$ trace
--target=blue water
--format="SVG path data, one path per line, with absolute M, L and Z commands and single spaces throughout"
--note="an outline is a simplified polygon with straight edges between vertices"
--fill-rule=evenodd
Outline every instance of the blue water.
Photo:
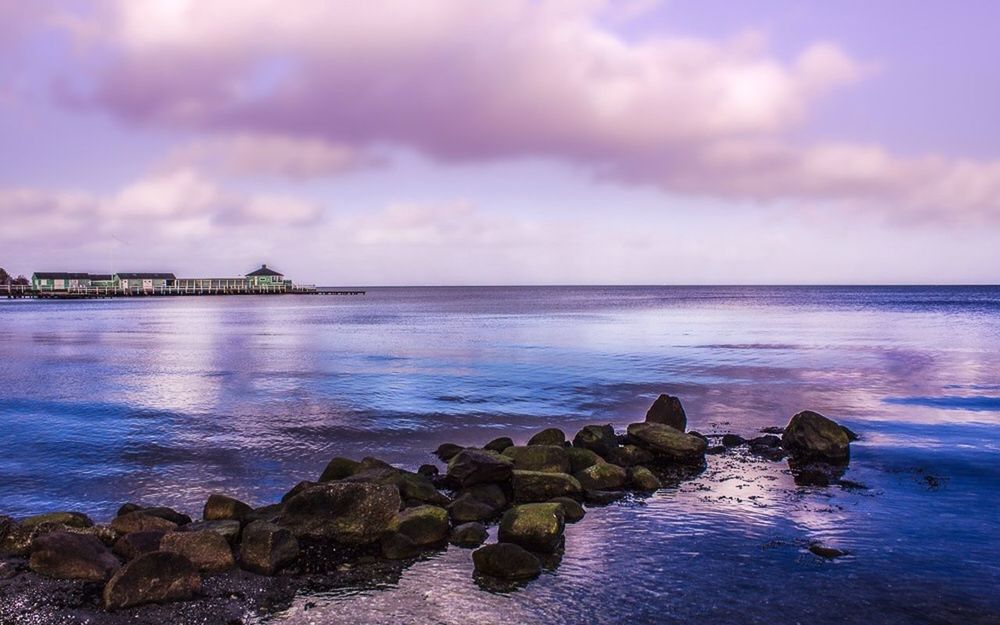
M 641 501 L 590 510 L 585 520 L 568 529 L 566 554 L 558 567 L 514 593 L 487 593 L 474 585 L 469 551 L 452 548 L 407 568 L 398 582 L 377 589 L 354 587 L 306 597 L 270 621 L 285 623 L 992 623 L 1000 623 L 1000 363 L 1000 287 L 829 287 L 507 288 L 371 289 L 365 297 L 184 298 L 71 302 L 0 301 L 0 512 L 17 516 L 53 509 L 81 509 L 102 520 L 125 501 L 165 504 L 196 514 L 209 492 L 224 491 L 257 504 L 269 503 L 299 480 L 315 478 L 329 457 L 374 455 L 410 468 L 434 460 L 428 453 L 443 441 L 478 444 L 503 433 L 521 441 L 541 427 L 557 425 L 572 433 L 583 424 L 638 422 L 660 391 L 681 396 L 693 430 L 750 436 L 808 407 L 833 417 L 860 433 L 846 478 L 867 488 L 796 488 L 785 466 L 736 454 L 709 457 L 708 469 L 694 480 Z M 825 562 L 805 550 L 814 539 L 852 552 L 846 558 Z

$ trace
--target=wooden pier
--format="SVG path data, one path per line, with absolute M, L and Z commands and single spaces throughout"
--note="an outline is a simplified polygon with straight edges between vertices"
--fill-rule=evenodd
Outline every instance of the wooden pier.
M 103 287 L 75 287 L 63 289 L 41 289 L 26 285 L 0 285 L 0 298 L 17 299 L 44 299 L 63 300 L 141 297 L 201 296 L 262 295 L 319 295 L 354 296 L 367 294 L 365 290 L 310 286 L 286 286 L 282 285 L 221 287 L 216 288 L 187 286 L 183 287 L 168 286 L 139 288 Z

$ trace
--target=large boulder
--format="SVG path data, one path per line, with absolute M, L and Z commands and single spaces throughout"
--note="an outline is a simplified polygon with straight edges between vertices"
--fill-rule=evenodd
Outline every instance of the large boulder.
M 230 546 L 227 540 L 218 533 L 207 530 L 199 531 L 169 532 L 162 537 L 159 550 L 182 555 L 191 561 L 201 572 L 210 573 L 216 573 L 228 570 L 235 567 L 235 560 Z
M 633 466 L 645 464 L 655 460 L 652 453 L 642 448 L 632 444 L 626 444 L 617 448 L 608 459 L 608 461 L 619 466 L 628 468 Z
M 394 486 L 360 482 L 327 482 L 306 489 L 288 500 L 285 505 L 285 512 L 280 518 L 280 525 L 287 527 L 299 538 L 311 538 L 321 540 L 330 540 L 349 545 L 361 545 L 373 543 L 386 531 L 400 508 L 401 501 L 398 489 Z
M 647 492 L 651 492 L 662 488 L 662 482 L 654 473 L 647 468 L 642 466 L 636 466 L 628 469 L 628 482 L 631 487 L 638 491 Z
M 416 545 L 422 547 L 441 543 L 448 537 L 450 525 L 448 513 L 445 509 L 431 505 L 424 505 L 418 507 L 408 508 L 396 514 L 388 528 L 390 532 L 402 534 L 408 538 Z
M 476 499 L 484 502 L 497 509 L 502 509 L 508 506 L 509 499 L 504 488 L 497 484 L 477 484 L 461 489 L 457 494 L 464 495 L 468 494 Z
M 514 461 L 514 470 L 521 470 L 557 473 L 569 473 L 571 469 L 571 464 L 565 447 L 549 445 L 531 445 L 527 446 L 510 446 L 502 454 L 509 457 Z
M 488 536 L 488 532 L 486 528 L 482 523 L 474 522 L 467 522 L 459 525 L 453 528 L 448 541 L 453 545 L 461 547 L 476 547 L 484 543 Z
M 52 524 L 78 528 L 88 528 L 94 525 L 93 521 L 85 514 L 77 512 L 51 512 L 32 516 L 21 520 L 20 525 L 26 528 L 30 528 L 44 524 Z
M 566 435 L 560 428 L 547 428 L 537 433 L 531 437 L 527 443 L 528 446 L 539 445 L 544 445 L 565 446 L 566 442 Z
M 92 536 L 61 531 L 56 531 L 37 537 L 32 545 L 29 568 L 36 573 L 58 579 L 71 579 L 95 582 L 103 582 L 118 570 L 120 562 L 100 540 Z
M 576 447 L 569 447 L 565 449 L 570 462 L 570 473 L 576 473 L 585 469 L 588 467 L 606 461 L 592 450 Z
M 650 451 L 657 459 L 675 463 L 694 464 L 703 462 L 707 444 L 704 439 L 685 433 L 666 425 L 650 422 L 630 424 L 627 429 L 629 440 L 638 446 Z
M 284 567 L 295 561 L 299 554 L 299 543 L 289 530 L 265 521 L 255 521 L 246 526 L 243 531 L 239 554 L 239 560 L 242 568 L 262 575 L 273 575 Z
M 849 436 L 840 425 L 818 413 L 806 410 L 793 416 L 782 434 L 781 445 L 794 458 L 803 460 L 811 459 L 835 462 L 845 462 L 849 460 Z
M 210 531 L 218 534 L 224 538 L 229 544 L 234 545 L 238 542 L 242 526 L 241 521 L 235 520 L 216 520 L 212 521 L 206 521 L 194 522 L 177 529 L 180 531 L 189 532 L 206 531 Z
M 380 549 L 382 557 L 389 560 L 398 560 L 415 558 L 421 555 L 425 548 L 417 544 L 407 536 L 399 533 L 388 533 L 381 538 Z
M 606 425 L 588 425 L 581 429 L 575 436 L 573 440 L 573 446 L 580 448 L 591 450 L 602 458 L 607 458 L 612 454 L 619 444 L 613 428 L 610 424 Z
M 191 517 L 166 506 L 155 506 L 153 507 L 145 507 L 140 510 L 147 515 L 157 517 L 172 522 L 178 526 L 182 526 L 192 522 Z
M 492 451 L 476 449 L 464 449 L 454 456 L 449 462 L 447 475 L 453 481 L 463 487 L 483 483 L 496 483 L 505 482 L 510 479 L 514 464 L 511 458 Z
M 584 507 L 575 499 L 568 497 L 557 497 L 550 500 L 550 503 L 558 503 L 563 509 L 565 521 L 568 523 L 574 523 L 583 519 L 586 513 Z
M 166 532 L 160 531 L 143 531 L 141 532 L 135 532 L 121 536 L 114 544 L 113 548 L 113 552 L 127 562 L 143 554 L 159 550 L 161 541 Z
M 241 520 L 253 511 L 251 506 L 237 499 L 221 494 L 211 494 L 207 500 L 203 510 L 203 519 L 207 521 L 228 520 Z
M 452 521 L 457 524 L 476 521 L 488 521 L 498 514 L 499 508 L 496 507 L 469 494 L 462 494 L 449 504 L 447 508 L 448 513 Z
M 433 453 L 443 462 L 448 462 L 465 448 L 459 445 L 451 443 L 442 443 Z
M 513 440 L 509 437 L 503 436 L 505 437 L 499 437 L 492 440 L 483 446 L 484 449 L 501 453 L 506 449 L 514 445 Z
M 361 463 L 350 459 L 339 457 L 334 457 L 327 465 L 319 479 L 320 482 L 334 481 L 350 477 L 359 471 Z
M 177 524 L 161 517 L 148 514 L 146 510 L 140 510 L 121 515 L 112 520 L 111 527 L 122 534 L 127 534 L 135 532 L 158 531 L 166 532 L 176 529 Z
M 476 574 L 506 580 L 523 580 L 536 578 L 541 572 L 541 564 L 538 558 L 533 554 L 516 544 L 502 543 L 487 545 L 473 552 L 474 569 Z
M 605 462 L 593 465 L 574 475 L 584 490 L 614 490 L 624 487 L 627 481 L 627 474 L 625 469 L 619 466 Z
M 106 609 L 113 610 L 149 603 L 156 603 L 189 599 L 199 592 L 201 587 L 201 579 L 196 567 L 186 558 L 178 554 L 160 551 L 141 555 L 118 570 L 105 587 L 103 593 L 103 602 Z
M 447 496 L 439 492 L 430 478 L 422 474 L 400 471 L 393 482 L 398 488 L 403 499 L 408 502 L 418 502 L 442 506 L 447 506 L 451 502 Z
M 514 543 L 532 551 L 544 553 L 553 553 L 562 546 L 565 518 L 562 504 L 551 503 L 534 503 L 515 506 L 506 512 L 501 519 L 498 536 L 499 541 Z
M 687 421 L 686 415 L 679 398 L 666 394 L 661 394 L 653 403 L 646 413 L 645 422 L 665 424 L 682 432 L 686 431 Z
M 576 478 L 568 474 L 518 470 L 513 472 L 513 487 L 514 499 L 519 502 L 537 502 L 544 501 L 561 496 L 577 497 L 581 496 L 583 488 Z

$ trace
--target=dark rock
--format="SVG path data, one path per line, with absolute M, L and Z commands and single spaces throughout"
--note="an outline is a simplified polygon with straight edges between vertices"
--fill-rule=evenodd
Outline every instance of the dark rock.
M 117 571 L 105 587 L 103 593 L 103 602 L 106 609 L 113 610 L 149 603 L 183 600 L 192 598 L 201 589 L 201 579 L 195 566 L 186 558 L 181 555 L 160 551 L 140 555 Z
M 582 492 L 582 487 L 579 481 L 573 476 L 562 473 L 552 473 L 533 471 L 514 471 L 512 479 L 514 499 L 520 502 L 537 502 L 546 501 L 559 496 L 579 497 Z
M 436 477 L 439 473 L 439 469 L 435 465 L 427 464 L 423 464 L 417 469 L 417 473 L 426 477 L 431 478 Z
M 32 545 L 29 568 L 36 573 L 58 579 L 74 579 L 95 582 L 104 582 L 120 567 L 120 563 L 107 547 L 95 537 L 62 531 L 56 531 L 37 537 Z
M 809 551 L 818 556 L 828 559 L 832 559 L 850 554 L 849 552 L 825 546 L 819 543 L 814 543 L 808 546 Z
M 111 523 L 112 528 L 123 534 L 128 534 L 136 532 L 155 531 L 170 531 L 176 528 L 177 524 L 158 516 L 148 514 L 146 509 L 138 511 L 130 512 L 115 518 Z
M 584 499 L 588 504 L 599 505 L 607 505 L 619 501 L 627 496 L 626 491 L 588 490 L 584 492 Z
M 93 536 L 98 539 L 106 546 L 110 548 L 122 534 L 114 529 L 109 525 L 105 524 L 96 524 L 92 526 L 84 528 L 65 526 L 59 526 L 71 533 Z
M 852 430 L 846 426 L 840 425 L 841 428 L 848 437 L 849 442 L 853 442 L 859 440 L 859 435 Z
M 330 540 L 349 545 L 361 545 L 375 542 L 388 528 L 401 504 L 400 494 L 395 486 L 358 482 L 327 482 L 307 489 L 289 499 L 285 505 L 285 513 L 281 516 L 279 524 L 288 528 L 298 537 L 306 537 L 321 540 Z
M 290 531 L 286 529 L 265 521 L 255 521 L 246 526 L 243 531 L 239 554 L 240 566 L 245 569 L 263 575 L 273 575 L 296 560 L 300 552 L 298 541 Z
M 128 502 L 119 507 L 117 511 L 115 516 L 121 516 L 130 512 L 138 511 L 142 509 L 142 506 L 136 503 Z
M 285 503 L 291 498 L 307 489 L 319 484 L 318 482 L 304 481 L 300 481 L 282 496 L 281 503 Z
M 143 554 L 159 550 L 161 540 L 165 533 L 162 531 L 143 531 L 141 532 L 135 532 L 123 535 L 116 541 L 113 547 L 113 552 L 124 560 L 129 561 Z
M 604 463 L 596 464 L 574 475 L 579 482 L 583 489 L 592 490 L 612 490 L 624 487 L 627 481 L 627 473 L 625 469 L 616 465 L 604 462 Z
M 334 457 L 327 465 L 319 478 L 319 482 L 323 482 L 339 480 L 352 476 L 361 470 L 361 463 L 353 460 L 341 457 Z
M 484 543 L 488 536 L 488 532 L 486 528 L 482 523 L 474 522 L 467 522 L 459 525 L 453 528 L 448 541 L 453 545 L 461 547 L 476 547 Z
M 284 512 L 284 502 L 280 504 L 272 504 L 255 509 L 243 519 L 242 524 L 244 525 L 260 520 L 275 523 Z
M 781 440 L 778 436 L 769 434 L 764 436 L 756 437 L 747 441 L 750 447 L 769 447 L 776 448 L 781 446 Z
M 576 473 L 585 469 L 588 467 L 598 463 L 606 461 L 596 453 L 588 449 L 576 447 L 569 447 L 565 449 L 570 462 L 570 473 Z M 617 453 L 612 455 L 617 458 Z
M 784 427 L 774 426 L 767 427 L 759 429 L 760 433 L 781 435 L 784 431 Z
M 59 524 L 45 523 L 38 524 L 31 527 L 26 527 L 10 520 L 5 528 L 4 535 L 0 542 L 0 553 L 4 553 L 19 556 L 29 556 L 32 544 L 37 537 L 56 531 L 65 531 L 71 528 Z
M 518 470 L 537 471 L 555 473 L 568 473 L 572 467 L 565 447 L 549 445 L 534 445 L 530 446 L 510 446 L 502 453 L 513 460 L 513 469 Z
M 703 434 L 697 431 L 693 430 L 687 432 L 688 435 L 696 437 L 701 439 L 706 442 L 707 445 L 709 441 L 707 437 Z
M 449 531 L 449 518 L 448 513 L 445 509 L 431 505 L 424 505 L 418 507 L 406 509 L 396 514 L 389 526 L 388 531 L 406 536 L 416 545 L 421 547 L 441 543 L 447 538 Z
M 726 447 L 736 447 L 745 444 L 746 440 L 742 437 L 738 435 L 732 434 L 726 434 L 722 436 L 722 444 Z
M 541 572 L 541 563 L 536 556 L 516 544 L 502 543 L 487 545 L 473 552 L 473 561 L 476 574 L 507 580 L 523 580 L 536 578 Z
M 687 422 L 686 415 L 679 398 L 665 394 L 661 394 L 654 402 L 647 411 L 645 421 L 667 425 L 682 432 L 686 430 Z
M 531 437 L 527 443 L 530 446 L 538 445 L 557 446 L 564 447 L 567 441 L 565 433 L 560 428 L 547 428 L 537 433 Z
M 499 509 L 468 494 L 458 496 L 447 508 L 448 513 L 452 521 L 459 524 L 468 522 L 479 521 L 488 521 L 498 514 Z
M 237 520 L 215 520 L 209 521 L 194 522 L 177 529 L 180 531 L 188 532 L 207 531 L 215 532 L 224 538 L 230 545 L 234 545 L 238 543 L 241 529 L 241 522 Z
M 514 543 L 532 551 L 544 553 L 552 553 L 562 546 L 565 521 L 563 506 L 559 503 L 530 503 L 516 506 L 504 513 L 500 523 L 498 537 L 499 541 Z
M 482 447 L 485 449 L 499 453 L 503 453 L 504 450 L 514 445 L 513 440 L 509 437 L 500 437 L 492 440 Z
M 609 457 L 619 445 L 612 426 L 608 425 L 590 425 L 586 426 L 579 431 L 574 438 L 573 442 L 573 446 L 579 448 L 588 449 L 605 459 Z
M 157 517 L 171 522 L 179 526 L 185 525 L 192 522 L 191 517 L 185 514 L 179 512 L 171 508 L 162 506 L 142 508 L 142 512 L 147 515 Z
M 254 509 L 251 506 L 234 498 L 219 494 L 213 494 L 209 496 L 203 510 L 203 519 L 207 521 L 226 520 L 241 520 Z
M 235 567 L 235 560 L 230 546 L 226 539 L 219 534 L 208 530 L 200 531 L 170 532 L 161 538 L 160 551 L 176 553 L 185 557 L 202 572 L 209 573 L 218 573 Z
M 714 445 L 706 448 L 705 455 L 720 455 L 726 452 L 727 448 L 722 445 Z
M 607 461 L 622 467 L 629 467 L 648 463 L 654 460 L 653 454 L 646 450 L 632 444 L 625 444 L 615 449 Z
M 792 456 L 799 459 L 811 459 L 833 461 L 845 461 L 849 459 L 849 436 L 839 424 L 815 412 L 803 411 L 793 416 L 786 428 L 781 440 L 782 447 Z
M 557 503 L 562 507 L 566 523 L 574 523 L 583 519 L 586 513 L 582 505 L 575 499 L 568 497 L 555 497 L 548 502 L 551 503 Z
M 451 500 L 445 495 L 437 490 L 432 480 L 426 476 L 416 473 L 404 472 L 400 471 L 392 482 L 397 486 L 402 497 L 409 500 L 440 506 L 447 506 Z
M 847 463 L 833 463 L 805 461 L 805 462 L 789 459 L 789 465 L 796 485 L 803 486 L 814 486 L 825 487 L 837 482 L 847 469 Z
M 475 498 L 488 504 L 497 509 L 505 508 L 509 502 L 509 498 L 502 487 L 497 484 L 477 484 L 462 489 L 459 493 L 461 495 L 468 494 Z
M 658 460 L 664 460 L 675 463 L 685 463 L 692 464 L 704 461 L 704 456 L 707 445 L 703 439 L 685 433 L 666 425 L 650 422 L 630 424 L 627 429 L 630 439 L 635 444 L 654 454 Z
M 651 492 L 662 488 L 662 482 L 654 473 L 647 468 L 642 466 L 636 466 L 628 469 L 628 482 L 635 490 L 645 492 Z
M 397 533 L 390 533 L 383 536 L 380 541 L 380 552 L 385 559 L 392 560 L 399 560 L 416 558 L 423 552 L 424 548 L 405 535 Z
M 47 524 L 60 525 L 68 527 L 83 528 L 88 528 L 94 525 L 93 521 L 85 514 L 77 512 L 53 512 L 33 516 L 20 520 L 20 526 L 27 528 L 31 528 L 43 524 Z
M 505 482 L 510 479 L 514 462 L 508 457 L 492 451 L 473 449 L 464 449 L 452 458 L 448 467 L 448 476 L 461 486 L 468 486 L 483 483 L 494 483 Z
M 455 456 L 465 448 L 456 444 L 448 443 L 443 443 L 435 450 L 434 455 L 438 457 L 443 462 L 448 462 Z

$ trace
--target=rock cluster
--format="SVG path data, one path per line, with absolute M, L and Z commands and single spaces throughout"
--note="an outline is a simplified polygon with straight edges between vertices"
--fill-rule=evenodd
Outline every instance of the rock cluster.
M 104 609 L 119 610 L 147 603 L 188 599 L 200 595 L 204 578 L 238 569 L 261 576 L 309 574 L 317 571 L 316 554 L 332 550 L 344 558 L 374 558 L 379 562 L 412 559 L 450 544 L 471 549 L 475 575 L 478 580 L 520 581 L 539 576 L 546 559 L 562 553 L 566 525 L 584 518 L 585 505 L 606 504 L 628 496 L 648 493 L 704 467 L 706 454 L 746 446 L 752 453 L 775 459 L 788 455 L 798 477 L 846 465 L 853 433 L 813 411 L 800 412 L 777 435 L 769 434 L 748 440 L 732 434 L 721 436 L 721 444 L 710 447 L 707 437 L 686 430 L 687 417 L 678 398 L 662 394 L 648 411 L 645 422 L 629 424 L 622 435 L 606 424 L 586 425 L 571 438 L 558 428 L 543 429 L 521 446 L 509 437 L 499 437 L 478 448 L 444 444 L 433 453 L 448 466 L 424 465 L 414 473 L 373 458 L 333 458 L 315 480 L 298 483 L 278 503 L 255 508 L 223 493 L 209 496 L 198 522 L 171 508 L 124 504 L 110 523 L 95 525 L 88 516 L 75 512 L 55 512 L 19 520 L 0 516 L 0 555 L 25 559 L 27 568 L 39 575 L 100 585 Z M 490 524 L 497 524 L 497 543 L 487 545 Z

